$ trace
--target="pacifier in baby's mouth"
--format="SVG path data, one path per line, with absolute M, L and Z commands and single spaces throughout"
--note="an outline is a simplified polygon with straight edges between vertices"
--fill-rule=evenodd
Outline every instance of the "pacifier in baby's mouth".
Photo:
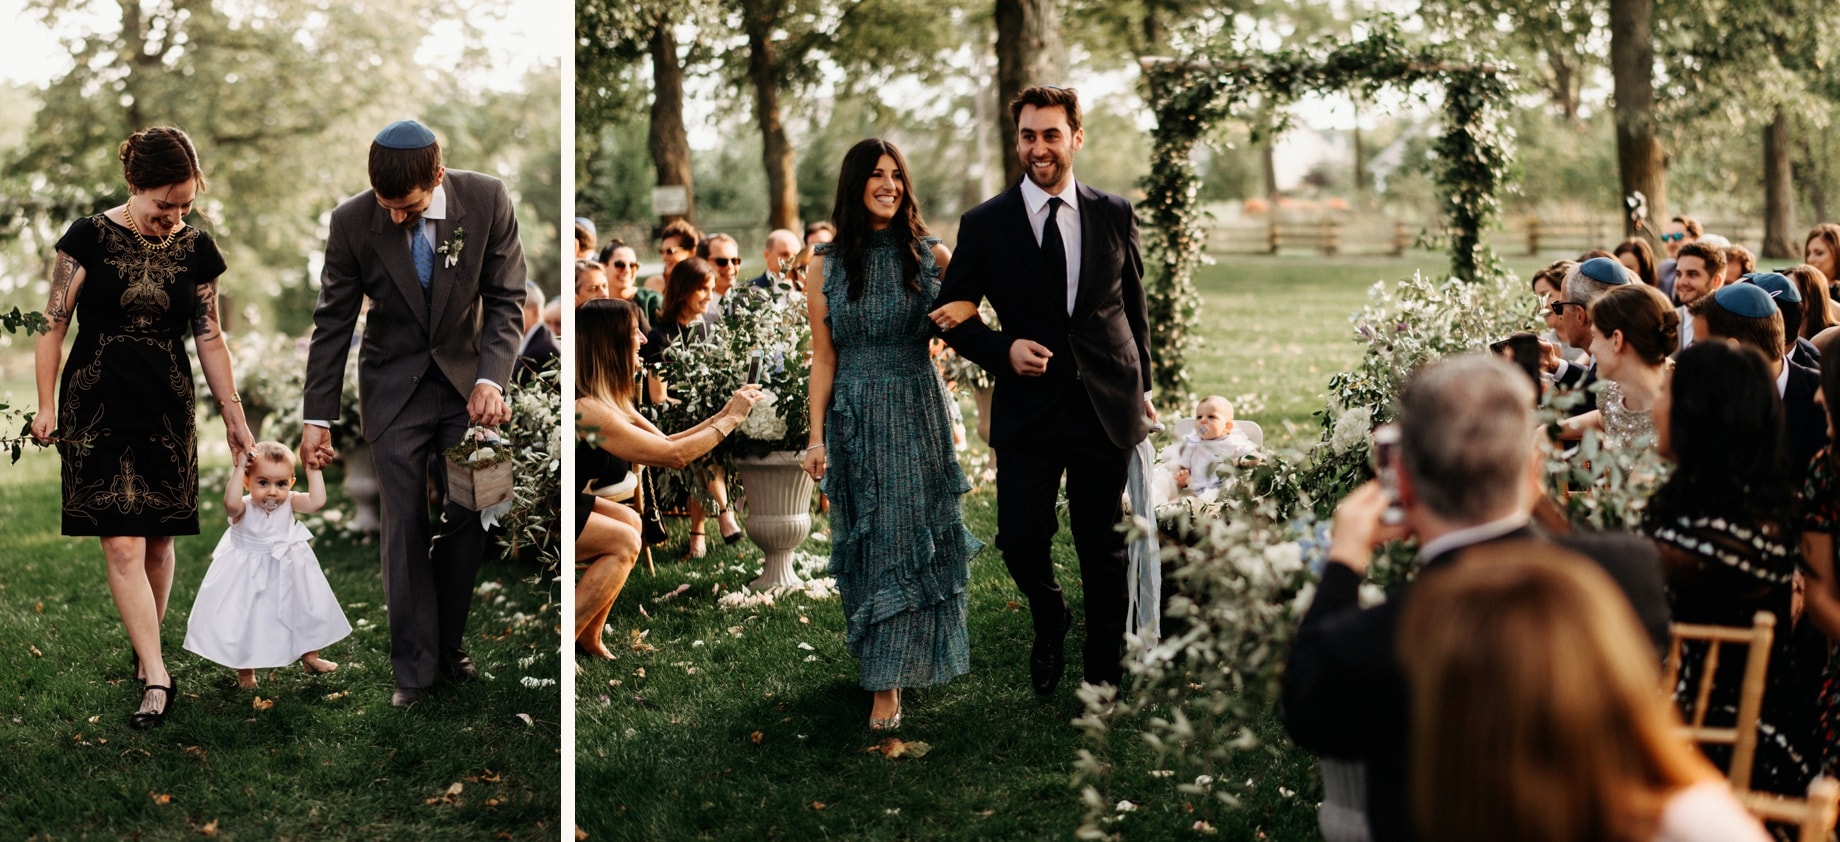
M 279 509 L 280 501 L 271 499 L 260 503 L 265 512 L 272 513 Z

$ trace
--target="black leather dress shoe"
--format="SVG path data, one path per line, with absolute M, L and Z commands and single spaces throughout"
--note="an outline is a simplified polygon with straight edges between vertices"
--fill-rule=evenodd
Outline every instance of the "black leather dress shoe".
M 478 680 L 479 676 L 478 671 L 468 655 L 463 651 L 459 651 L 441 662 L 441 671 L 447 678 L 458 683 L 468 683 Z
M 1058 632 L 1045 632 L 1038 627 L 1030 658 L 1031 683 L 1035 692 L 1043 696 L 1051 695 L 1058 685 L 1065 671 L 1066 664 L 1064 642 L 1072 621 L 1070 610 L 1063 607 Z
M 426 688 L 406 687 L 397 687 L 393 693 L 390 701 L 391 707 L 402 708 L 407 708 L 427 698 L 428 692 Z

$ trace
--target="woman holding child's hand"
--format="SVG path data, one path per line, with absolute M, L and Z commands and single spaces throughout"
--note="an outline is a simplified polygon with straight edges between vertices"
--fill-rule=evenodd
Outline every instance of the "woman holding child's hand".
M 192 366 L 183 341 L 191 333 L 206 381 L 220 408 L 231 452 L 248 453 L 254 446 L 234 384 L 231 361 L 218 320 L 217 288 L 226 264 L 210 236 L 183 222 L 205 184 L 191 140 L 178 128 L 156 127 L 133 134 L 117 150 L 130 195 L 123 204 L 73 222 L 58 243 L 44 332 L 35 345 L 38 408 L 30 432 L 40 444 L 57 444 L 63 462 L 62 533 L 75 536 L 98 536 L 107 561 L 107 582 L 131 642 L 129 670 L 145 684 L 129 724 L 139 729 L 160 725 L 177 697 L 162 653 L 161 628 L 174 573 L 173 535 L 198 535 L 198 478 Z M 81 320 L 65 366 L 62 358 L 66 335 L 80 312 Z

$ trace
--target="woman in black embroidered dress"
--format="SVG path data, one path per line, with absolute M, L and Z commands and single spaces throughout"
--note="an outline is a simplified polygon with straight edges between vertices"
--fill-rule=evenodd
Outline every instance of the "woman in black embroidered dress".
M 38 406 L 30 431 L 40 443 L 56 441 L 63 461 L 62 530 L 65 535 L 98 536 L 107 561 L 109 586 L 132 645 L 131 664 L 146 685 L 130 724 L 140 729 L 160 725 L 174 700 L 174 684 L 162 657 L 160 631 L 174 572 L 173 536 L 198 534 L 195 402 L 190 360 L 184 349 L 184 334 L 190 330 L 210 389 L 221 407 L 231 452 L 252 451 L 254 443 L 235 392 L 230 357 L 217 318 L 217 281 L 226 266 L 211 237 L 182 222 L 205 183 L 191 140 L 177 128 L 157 127 L 133 134 L 118 150 L 130 196 L 124 204 L 74 222 L 57 245 L 56 265 L 46 315 L 50 329 L 37 340 L 35 353 Z M 61 366 L 64 339 L 74 319 L 81 321 L 67 364 Z
M 1669 602 L 1676 622 L 1749 627 L 1758 611 L 1775 615 L 1775 633 L 1758 727 L 1760 733 L 1751 787 L 1783 794 L 1804 793 L 1819 755 L 1814 740 L 1815 693 L 1802 671 L 1820 666 L 1798 657 L 1792 599 L 1799 545 L 1798 521 L 1783 454 L 1783 410 L 1762 356 L 1749 349 L 1718 341 L 1700 341 L 1677 354 L 1672 379 L 1653 408 L 1658 451 L 1676 462 L 1675 472 L 1651 497 L 1642 528 L 1657 544 L 1666 572 Z M 1734 719 L 1743 677 L 1743 657 L 1729 655 L 1719 662 L 1705 725 L 1728 727 Z M 1704 655 L 1703 648 L 1685 648 L 1676 698 L 1685 711 L 1690 708 Z M 1722 768 L 1730 762 L 1729 749 L 1707 753 Z

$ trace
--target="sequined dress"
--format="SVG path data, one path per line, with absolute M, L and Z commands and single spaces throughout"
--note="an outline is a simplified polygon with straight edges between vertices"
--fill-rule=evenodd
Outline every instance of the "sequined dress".
M 65 535 L 185 536 L 198 533 L 195 405 L 192 368 L 185 341 L 196 314 L 199 289 L 217 280 L 226 266 L 211 237 L 196 228 L 185 228 L 162 250 L 100 213 L 74 222 L 56 246 L 83 267 L 85 276 L 74 305 L 75 340 L 63 367 L 57 422 L 63 486 L 62 530 Z M 87 449 L 68 442 L 86 441 Z
M 906 289 L 895 234 L 874 232 L 864 262 L 864 286 L 860 300 L 849 301 L 845 262 L 827 245 L 816 251 L 825 256 L 823 290 L 837 359 L 832 398 L 825 422 L 827 465 L 823 487 L 831 502 L 832 553 L 829 571 L 836 579 L 846 617 L 848 649 L 859 659 L 861 685 L 869 691 L 937 685 L 968 672 L 967 589 L 969 559 L 984 546 L 963 525 L 960 497 L 971 488 L 956 459 L 944 387 L 927 351 L 932 324 L 926 315 L 940 287 L 940 271 L 930 253 L 936 237 L 921 240 L 920 294 Z

